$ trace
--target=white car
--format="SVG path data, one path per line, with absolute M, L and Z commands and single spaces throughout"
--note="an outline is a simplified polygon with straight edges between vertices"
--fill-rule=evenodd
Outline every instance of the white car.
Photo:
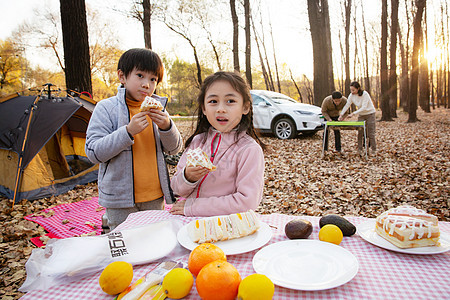
M 263 90 L 251 90 L 251 94 L 253 101 L 253 122 L 255 129 L 261 132 L 266 132 L 273 133 L 278 139 L 286 139 L 295 137 L 300 132 L 303 134 L 313 134 L 324 127 L 325 123 L 325 119 L 322 115 L 320 107 L 312 105 L 300 103 L 289 97 L 280 93 Z

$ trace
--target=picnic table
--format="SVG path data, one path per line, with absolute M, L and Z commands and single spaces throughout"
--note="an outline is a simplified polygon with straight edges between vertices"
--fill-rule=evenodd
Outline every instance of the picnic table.
M 364 141 L 364 153 L 367 160 L 367 145 L 366 128 L 365 121 L 327 121 L 325 125 L 323 138 L 322 157 L 324 157 L 325 153 L 325 149 L 328 149 L 328 146 L 329 138 L 325 138 L 329 136 L 329 130 L 356 130 L 360 131 L 361 130 L 363 131 Z
M 359 264 L 359 270 L 353 279 L 342 285 L 328 290 L 312 291 L 304 291 L 275 286 L 275 294 L 273 299 L 434 299 L 450 299 L 450 252 L 431 255 L 415 255 L 396 252 L 377 247 L 364 240 L 357 234 L 344 238 L 340 246 L 351 252 L 357 259 Z M 100 272 L 79 281 L 59 286 L 55 286 L 47 290 L 35 290 L 27 293 L 22 299 L 113 299 L 102 291 L 98 283 Z M 320 217 L 306 216 L 292 216 L 281 214 L 260 215 L 261 221 L 269 225 L 273 234 L 271 239 L 265 246 L 288 240 L 284 232 L 285 223 L 295 218 L 309 220 L 313 226 L 313 232 L 309 238 L 311 240 L 318 240 L 319 222 Z M 125 222 L 119 226 L 117 230 L 125 229 L 157 222 L 173 218 L 179 219 L 185 224 L 196 218 L 170 215 L 167 211 L 145 211 L 131 214 Z M 249 252 L 228 256 L 227 260 L 237 268 L 242 278 L 254 273 L 252 262 L 253 257 L 260 249 Z M 157 262 L 134 267 L 134 275 L 133 282 L 155 267 Z M 346 217 L 351 222 L 357 226 L 372 219 L 361 217 Z M 450 222 L 439 222 L 441 233 L 450 234 Z M 195 284 L 190 293 L 185 299 L 200 299 L 195 288 Z M 182 256 L 177 259 L 187 265 L 189 251 L 186 250 Z M 307 268 L 297 272 L 308 272 Z

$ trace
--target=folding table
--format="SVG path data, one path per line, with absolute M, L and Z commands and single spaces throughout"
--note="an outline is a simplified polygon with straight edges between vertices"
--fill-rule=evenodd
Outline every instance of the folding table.
M 329 135 L 329 129 L 336 130 L 363 130 L 364 138 L 364 153 L 367 160 L 367 147 L 366 126 L 365 121 L 327 121 L 325 125 L 324 131 L 323 142 L 322 153 L 322 157 L 324 157 L 325 153 L 325 148 L 329 149 L 328 148 L 328 145 L 329 139 L 324 137 L 330 136 Z

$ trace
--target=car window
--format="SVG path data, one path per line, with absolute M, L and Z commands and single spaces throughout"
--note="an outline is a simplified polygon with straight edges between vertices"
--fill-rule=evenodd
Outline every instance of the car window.
M 270 103 L 269 103 L 261 97 L 257 95 L 253 94 L 251 95 L 253 100 L 253 105 L 257 105 L 262 102 L 266 103 L 266 105 L 270 105 Z
M 272 97 L 272 100 L 277 104 L 286 104 L 299 103 L 293 99 L 286 97 L 276 96 L 278 97 Z

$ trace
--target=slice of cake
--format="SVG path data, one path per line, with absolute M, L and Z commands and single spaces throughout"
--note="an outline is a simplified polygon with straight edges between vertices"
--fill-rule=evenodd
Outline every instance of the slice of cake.
M 406 205 L 390 209 L 377 217 L 375 231 L 379 235 L 399 248 L 412 248 L 428 246 L 439 246 L 439 237 L 440 235 L 437 218 L 434 216 L 414 207 Z
M 209 170 L 212 171 L 216 170 L 216 166 L 214 166 L 206 153 L 200 148 L 195 148 L 197 149 L 189 149 L 187 152 L 187 161 L 186 165 L 189 166 L 199 166 L 204 167 Z
M 258 217 L 253 210 L 248 210 L 250 211 L 224 216 L 210 217 L 196 220 L 189 223 L 187 228 L 189 236 L 194 243 L 201 243 L 223 241 L 242 237 L 250 235 L 254 233 L 259 229 L 260 225 Z
M 144 111 L 148 111 L 151 109 L 163 110 L 164 108 L 160 102 L 152 97 L 146 96 L 140 107 L 140 111 L 142 112 Z

